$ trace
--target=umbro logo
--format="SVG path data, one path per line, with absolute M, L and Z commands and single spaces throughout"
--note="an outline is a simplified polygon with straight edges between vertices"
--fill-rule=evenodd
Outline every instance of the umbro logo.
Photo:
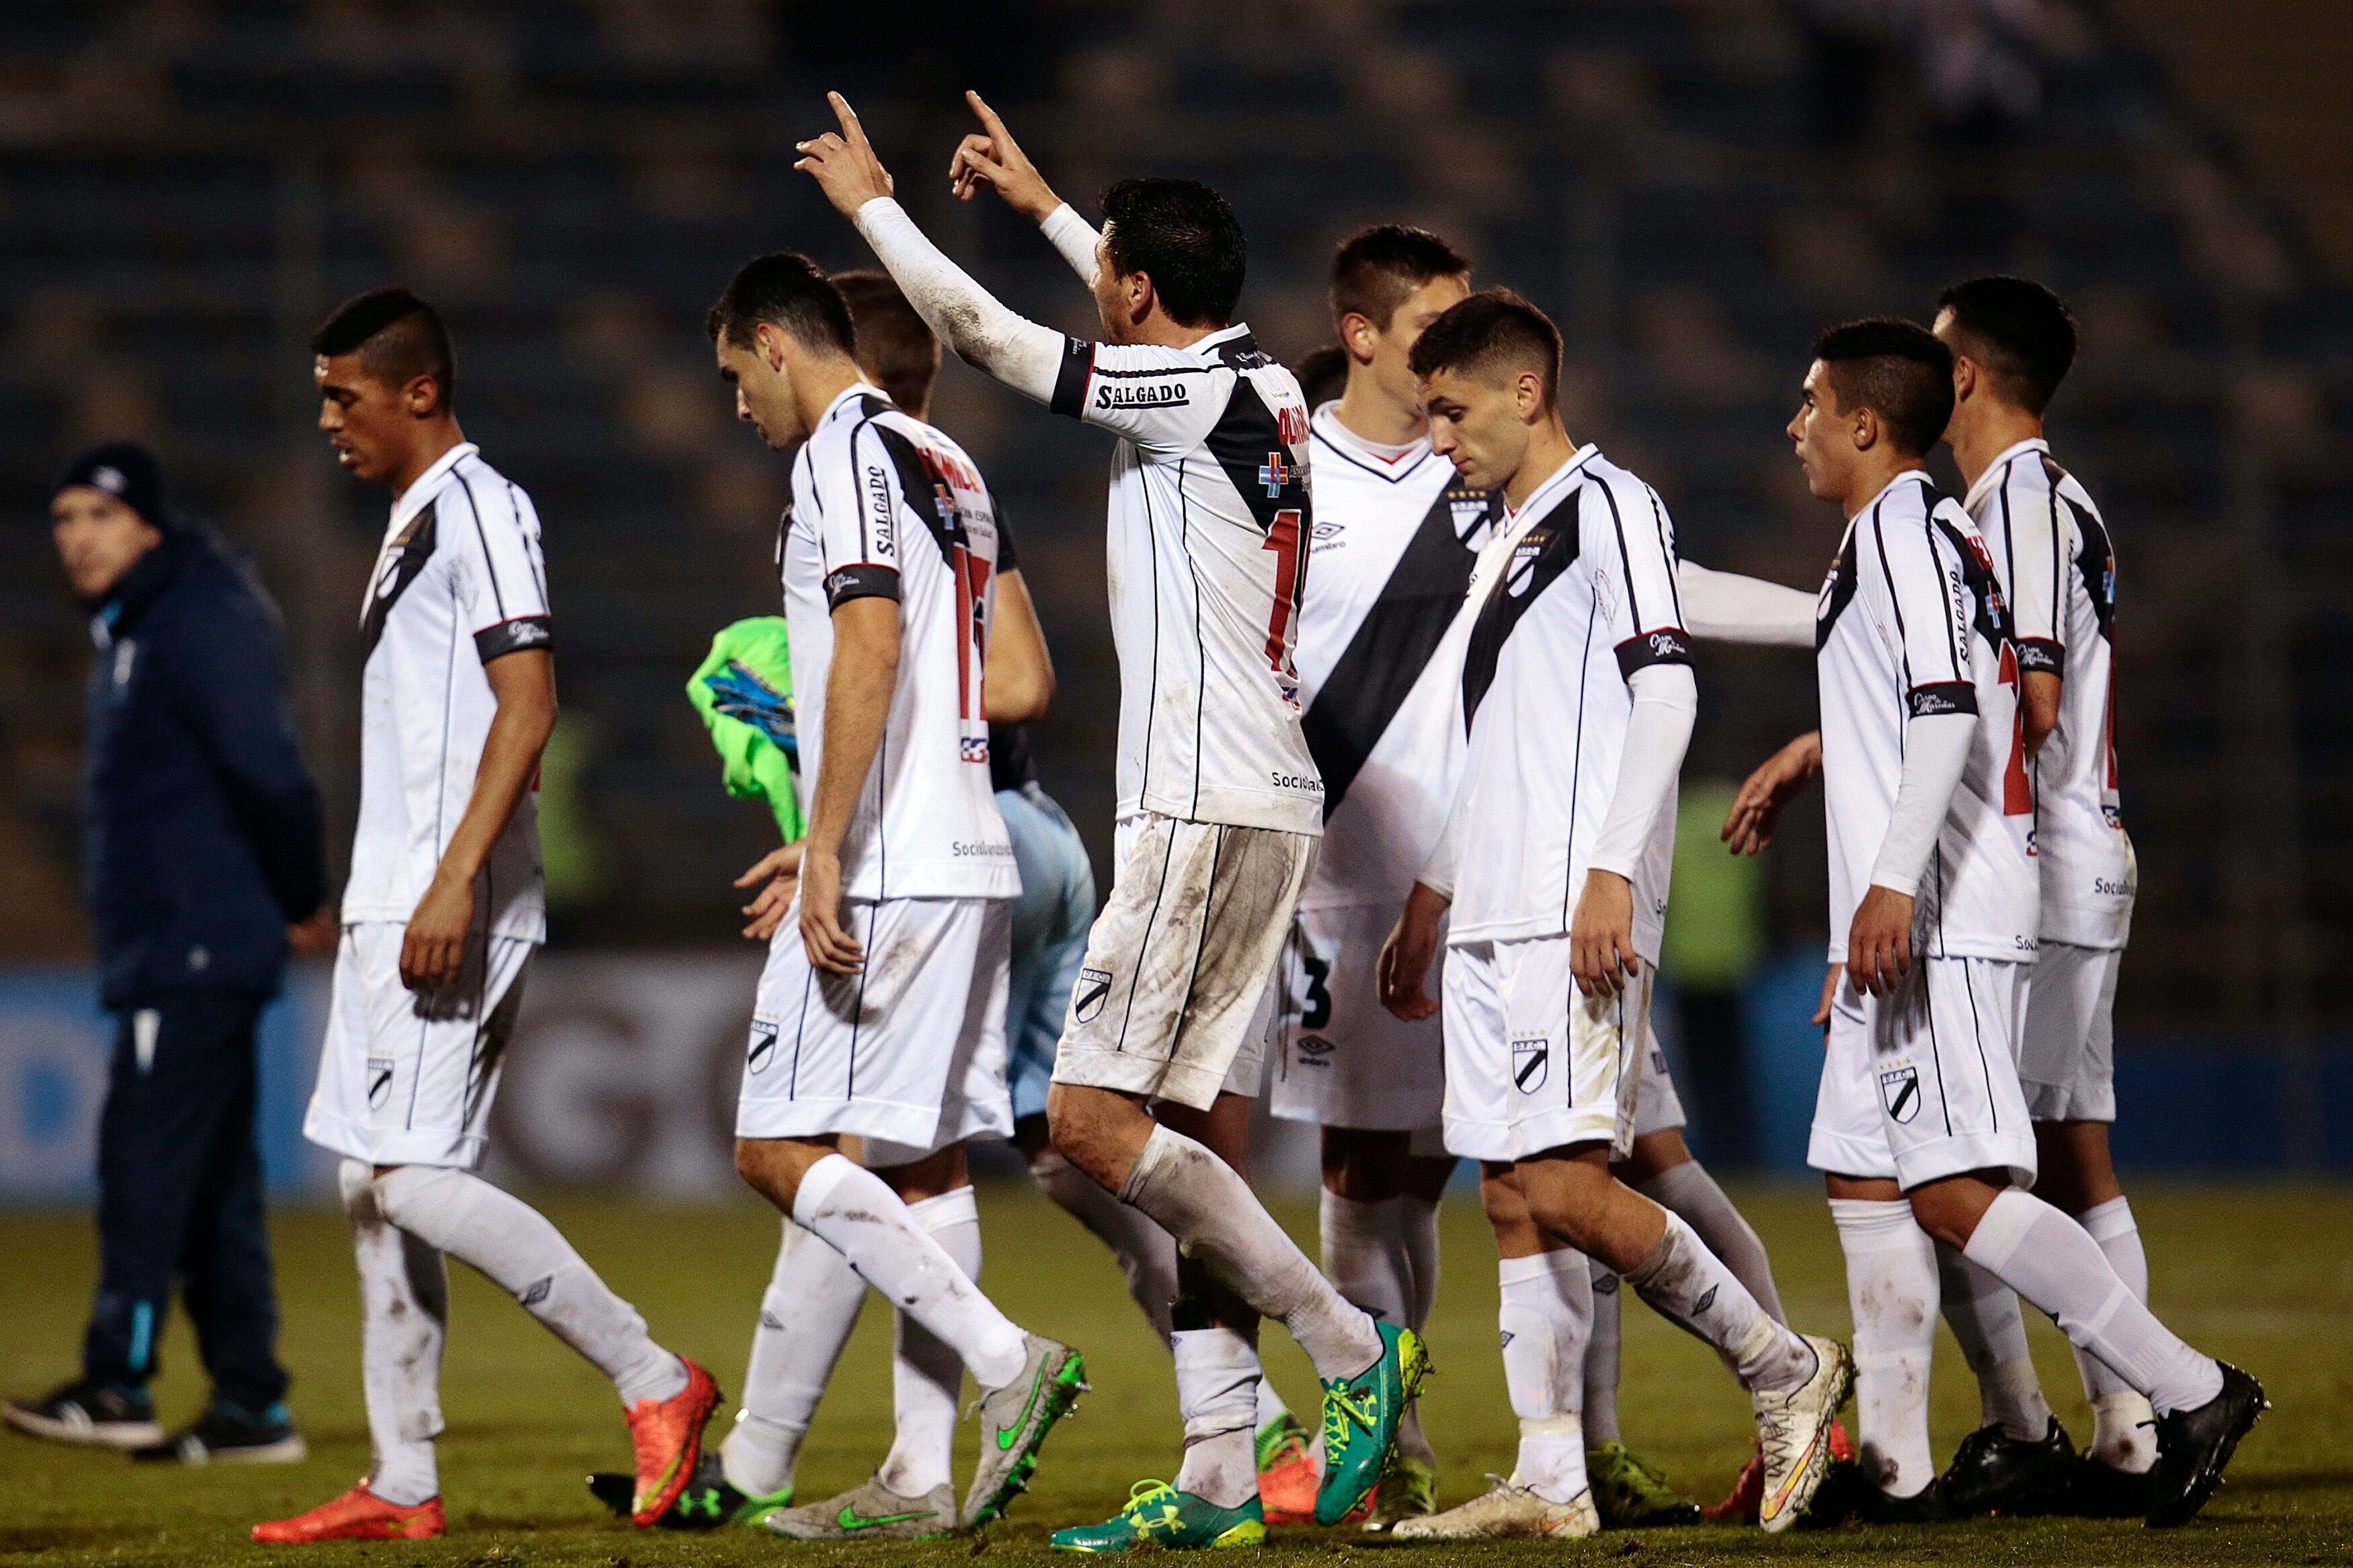
M 519 1303 L 527 1309 L 537 1305 L 546 1300 L 552 1289 L 553 1275 L 539 1279 L 518 1296 Z

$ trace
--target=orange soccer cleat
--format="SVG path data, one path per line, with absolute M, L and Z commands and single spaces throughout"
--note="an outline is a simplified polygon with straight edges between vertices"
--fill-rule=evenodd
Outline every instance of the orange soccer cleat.
M 1713 1525 L 1753 1525 L 1758 1522 L 1763 1491 L 1763 1461 L 1761 1449 L 1753 1451 L 1728 1494 L 1721 1502 L 1702 1509 L 1702 1521 Z M 1834 1419 L 1831 1427 L 1830 1447 L 1832 1463 L 1850 1462 L 1855 1458 L 1852 1442 L 1842 1423 Z
M 636 1485 L 632 1519 L 640 1529 L 651 1527 L 667 1512 L 691 1479 L 700 1458 L 702 1430 L 723 1395 L 711 1373 L 690 1359 L 680 1357 L 689 1377 L 686 1388 L 668 1400 L 642 1400 L 627 1410 L 635 1456 Z
M 1266 1525 L 1313 1523 L 1314 1506 L 1322 1478 L 1307 1429 L 1287 1410 L 1256 1434 L 1258 1486 Z
M 299 1543 L 346 1540 L 418 1540 L 441 1537 L 447 1531 L 443 1505 L 438 1496 L 414 1506 L 396 1505 L 374 1495 L 364 1479 L 346 1493 L 307 1512 L 290 1518 L 257 1524 L 251 1531 L 253 1540 L 265 1543 Z

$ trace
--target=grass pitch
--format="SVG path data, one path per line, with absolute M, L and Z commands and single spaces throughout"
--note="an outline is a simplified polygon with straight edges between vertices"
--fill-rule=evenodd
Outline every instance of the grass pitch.
M 292 1400 L 314 1454 L 301 1467 L 135 1469 L 114 1455 L 47 1447 L 0 1432 L 0 1563 L 209 1565 L 288 1563 L 510 1568 L 540 1565 L 944 1563 L 973 1557 L 1044 1563 L 1049 1529 L 1110 1514 L 1138 1477 L 1172 1475 L 1179 1449 L 1172 1373 L 1096 1244 L 1024 1184 L 984 1190 L 987 1288 L 1017 1319 L 1082 1347 L 1096 1388 L 1048 1446 L 1037 1487 L 985 1541 L 899 1546 L 798 1546 L 743 1531 L 700 1536 L 637 1531 L 606 1516 L 582 1486 L 588 1469 L 628 1468 L 627 1435 L 609 1385 L 482 1279 L 456 1267 L 439 1460 L 451 1534 L 438 1542 L 261 1549 L 246 1539 L 249 1524 L 323 1501 L 367 1468 L 353 1273 L 339 1215 L 286 1212 L 276 1222 Z M 2140 1185 L 2135 1194 L 2165 1317 L 2198 1344 L 2256 1371 L 2275 1401 L 2200 1522 L 2178 1532 L 2061 1520 L 1781 1535 L 1720 1529 L 1605 1535 L 1591 1543 L 1408 1548 L 1306 1528 L 1276 1531 L 1269 1552 L 1301 1568 L 1404 1553 L 1396 1564 L 1582 1561 L 1703 1565 L 1763 1555 L 1827 1563 L 2221 1563 L 2353 1562 L 2353 1189 Z M 732 1390 L 776 1240 L 775 1217 L 750 1203 L 717 1209 L 667 1209 L 573 1198 L 547 1207 L 594 1265 L 644 1310 L 660 1340 L 710 1364 Z M 1441 1503 L 1460 1501 L 1510 1468 L 1515 1436 L 1495 1346 L 1493 1258 L 1474 1201 L 1447 1209 L 1444 1283 L 1429 1336 L 1439 1372 L 1424 1397 L 1424 1421 L 1441 1456 Z M 1630 1301 L 1622 1405 L 1629 1438 L 1704 1501 L 1722 1494 L 1748 1448 L 1746 1405 L 1705 1350 Z M 85 1216 L 0 1213 L 0 1386 L 37 1393 L 73 1370 L 95 1259 Z M 871 1301 L 800 1461 L 801 1497 L 825 1497 L 863 1479 L 889 1445 L 888 1318 Z M 1799 1326 L 1846 1332 L 1843 1286 L 1834 1237 L 1819 1194 L 1800 1186 L 1736 1194 L 1772 1247 L 1781 1289 Z M 1976 1422 L 1975 1396 L 1949 1338 L 1940 1346 L 1934 1415 L 1940 1460 Z M 190 1415 L 205 1390 L 186 1327 L 174 1320 L 156 1391 L 167 1423 Z M 2065 1342 L 2041 1324 L 2034 1348 L 2052 1405 L 2080 1440 L 2090 1426 Z M 1270 1328 L 1267 1361 L 1283 1392 L 1313 1420 L 1314 1377 L 1293 1345 Z M 1300 1204 L 1283 1216 L 1312 1247 L 1313 1207 Z

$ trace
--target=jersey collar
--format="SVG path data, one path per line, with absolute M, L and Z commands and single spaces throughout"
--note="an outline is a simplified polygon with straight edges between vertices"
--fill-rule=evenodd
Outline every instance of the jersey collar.
M 477 444 L 461 441 L 446 453 L 418 477 L 396 500 L 391 514 L 390 531 L 396 532 L 437 497 L 448 481 L 459 463 L 478 452 Z
M 2031 451 L 2048 456 L 2050 449 L 2047 440 L 2042 437 L 2031 437 L 2015 444 L 1994 458 L 1969 489 L 1963 503 L 1965 509 L 1974 513 L 1979 501 L 1999 484 L 2009 465 L 2017 458 Z
M 1316 407 L 1311 418 L 1311 430 L 1345 458 L 1393 483 L 1418 470 L 1422 461 L 1430 456 L 1432 449 L 1427 434 L 1399 449 L 1384 449 L 1356 435 L 1338 418 L 1336 399 Z
M 830 421 L 846 405 L 853 403 L 866 396 L 872 396 L 889 404 L 889 398 L 880 388 L 861 380 L 852 384 L 840 392 L 826 407 L 816 423 L 820 426 Z
M 1506 521 L 1507 527 L 1548 509 L 1556 502 L 1562 489 L 1599 455 L 1597 445 L 1589 443 L 1579 448 L 1534 490 L 1521 507 L 1510 510 Z

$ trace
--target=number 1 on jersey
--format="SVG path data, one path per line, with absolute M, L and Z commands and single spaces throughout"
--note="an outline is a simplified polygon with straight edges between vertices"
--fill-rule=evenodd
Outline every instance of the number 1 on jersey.
M 1305 559 L 1301 552 L 1303 514 L 1299 509 L 1284 509 L 1276 512 L 1261 548 L 1275 553 L 1276 568 L 1270 627 L 1265 651 L 1271 668 L 1285 680 L 1295 684 L 1297 677 L 1291 652 L 1291 633 L 1303 590 Z

